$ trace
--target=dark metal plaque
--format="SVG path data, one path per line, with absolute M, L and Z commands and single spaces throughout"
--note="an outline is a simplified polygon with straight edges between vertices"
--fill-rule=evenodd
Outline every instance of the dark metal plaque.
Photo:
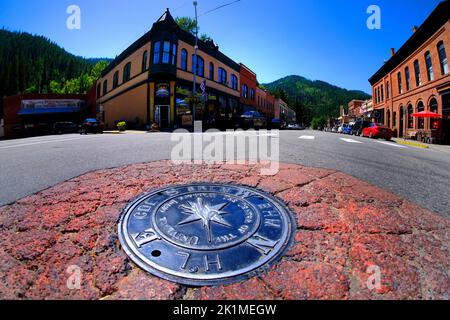
M 295 229 L 295 223 L 290 212 L 284 204 L 276 198 L 256 189 L 242 186 L 205 183 L 170 187 L 158 190 L 140 197 L 134 201 L 126 208 L 119 221 L 118 230 L 122 247 L 130 258 L 139 266 L 149 272 L 162 278 L 182 284 L 198 286 L 226 284 L 255 276 L 275 262 L 284 254 L 292 240 Z

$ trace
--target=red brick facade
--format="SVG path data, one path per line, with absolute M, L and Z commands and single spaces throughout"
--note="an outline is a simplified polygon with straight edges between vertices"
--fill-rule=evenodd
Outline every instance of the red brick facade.
M 22 118 L 18 114 L 23 100 L 41 100 L 64 99 L 75 99 L 84 100 L 86 103 L 89 116 L 94 116 L 96 113 L 95 97 L 96 93 L 95 86 L 88 93 L 87 95 L 83 94 L 29 94 L 4 97 L 4 129 L 6 138 L 11 138 L 15 136 L 15 130 L 22 126 Z
M 240 92 L 240 100 L 241 104 L 246 106 L 256 108 L 256 98 L 257 78 L 256 74 L 243 64 L 240 64 L 240 85 L 241 83 Z
M 385 124 L 394 130 L 399 137 L 414 137 L 422 130 L 433 130 L 438 139 L 448 141 L 450 114 L 447 109 L 450 91 L 450 72 L 448 72 L 448 56 L 450 52 L 450 23 L 448 11 L 449 7 L 448 2 L 441 3 L 420 28 L 415 30 L 413 35 L 398 52 L 391 56 L 391 60 L 386 63 L 389 67 L 382 67 L 370 80 L 372 85 L 375 121 Z M 432 111 L 444 116 L 442 120 L 433 120 L 413 117 L 412 114 L 422 111 Z
M 277 118 L 275 111 L 275 98 L 271 94 L 257 86 L 256 91 L 256 105 L 257 111 L 258 111 L 266 115 L 267 119 L 272 120 L 273 118 Z

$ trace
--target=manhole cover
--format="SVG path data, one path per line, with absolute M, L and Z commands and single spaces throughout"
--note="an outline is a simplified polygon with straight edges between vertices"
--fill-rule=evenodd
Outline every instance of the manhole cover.
M 138 266 L 159 277 L 182 284 L 199 286 L 225 284 L 245 279 L 256 275 L 282 256 L 292 240 L 295 228 L 295 223 L 288 209 L 277 199 L 253 188 L 232 185 L 214 184 L 195 184 L 161 189 L 140 197 L 128 206 L 119 221 L 119 238 L 126 253 Z

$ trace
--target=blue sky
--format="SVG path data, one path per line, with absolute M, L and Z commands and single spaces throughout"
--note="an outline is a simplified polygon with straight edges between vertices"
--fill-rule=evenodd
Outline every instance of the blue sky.
M 200 31 L 209 35 L 218 43 L 222 51 L 236 61 L 244 63 L 258 74 L 258 78 L 261 83 L 271 82 L 287 75 L 296 74 L 315 80 L 322 80 L 349 89 L 358 89 L 371 93 L 367 79 L 389 58 L 389 49 L 394 46 L 397 50 L 411 35 L 413 25 L 420 25 L 440 1 L 434 0 L 242 0 L 237 3 L 206 15 L 199 16 Z M 193 15 L 192 0 L 0 0 L 0 25 L 10 30 L 18 30 L 46 36 L 72 53 L 87 57 L 115 57 L 151 28 L 152 23 L 169 7 L 174 16 Z M 81 8 L 81 30 L 66 29 L 67 7 L 74 4 Z M 381 8 L 381 30 L 369 30 L 366 25 L 368 15 L 365 10 L 373 3 Z M 198 0 L 200 14 L 233 0 Z

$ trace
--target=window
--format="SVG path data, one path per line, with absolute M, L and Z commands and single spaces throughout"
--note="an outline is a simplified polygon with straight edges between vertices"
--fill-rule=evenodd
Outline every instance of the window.
M 397 76 L 398 80 L 398 90 L 399 94 L 402 94 L 403 93 L 402 82 L 401 72 L 398 72 Z
M 186 49 L 182 49 L 181 54 L 181 68 L 182 70 L 187 71 L 187 57 L 188 59 L 187 51 Z
M 225 84 L 226 86 L 227 80 L 227 73 L 224 69 L 219 67 L 218 72 L 218 82 L 222 84 Z
M 406 87 L 406 90 L 409 91 L 410 89 L 410 74 L 409 67 L 406 67 L 405 70 Z
M 414 122 L 412 114 L 413 114 L 413 109 L 412 105 L 409 105 L 407 111 L 408 124 L 408 128 L 412 129 L 413 127 Z
M 417 122 L 418 124 L 418 129 L 424 129 L 424 118 L 418 118 Z M 424 105 L 422 101 L 420 101 L 417 107 L 417 112 L 421 112 L 425 111 Z
M 101 83 L 99 83 L 97 87 L 97 97 L 98 99 L 101 95 Z
M 123 71 L 123 83 L 124 83 L 130 80 L 131 74 L 131 62 L 130 62 L 126 64 Z
M 415 76 L 416 82 L 416 87 L 417 87 L 421 86 L 422 82 L 421 78 L 420 65 L 418 60 L 415 60 L 414 63 Z
M 119 73 L 117 70 L 114 74 L 113 79 L 113 89 L 117 88 L 118 87 L 119 77 Z
M 209 79 L 213 81 L 214 81 L 214 64 L 211 62 L 210 61 L 209 68 Z
M 106 79 L 103 83 L 103 95 L 106 95 L 107 93 L 107 88 L 108 84 Z
M 242 96 L 247 99 L 248 97 L 248 87 L 245 83 L 242 87 Z
M 232 89 L 237 90 L 238 90 L 238 80 L 236 76 L 235 75 L 231 75 L 231 85 Z
M 148 53 L 146 50 L 143 55 L 142 62 L 142 72 L 145 72 L 148 68 Z
M 154 42 L 154 51 L 153 60 L 153 64 L 159 64 L 160 60 L 160 48 L 161 44 L 160 42 L 156 42 L 155 44 Z
M 177 46 L 176 44 L 172 44 L 172 65 L 176 66 L 177 62 L 176 63 L 177 59 L 176 59 L 177 57 Z
M 388 80 L 386 83 L 386 98 L 389 99 L 390 97 L 390 84 Z
M 396 126 L 397 118 L 397 113 L 395 112 L 393 112 L 393 116 L 392 121 L 393 122 L 392 125 L 395 129 Z
M 384 86 L 382 83 L 381 87 L 381 91 L 380 89 L 381 95 L 381 100 L 383 103 L 384 99 Z
M 194 74 L 194 66 L 197 66 L 197 75 L 201 77 L 204 77 L 204 59 L 197 55 L 197 63 L 195 63 L 195 55 L 193 55 L 192 58 L 192 71 Z
M 442 75 L 445 75 L 449 73 L 448 61 L 447 58 L 444 43 L 442 42 L 441 41 L 438 45 L 438 51 L 439 59 L 441 67 L 441 71 Z
M 162 62 L 164 64 L 169 64 L 170 60 L 170 49 L 171 45 L 169 41 L 164 41 L 163 45 L 163 49 Z
M 250 98 L 251 100 L 255 100 L 255 90 L 252 88 L 250 91 Z
M 433 81 L 434 79 L 434 74 L 432 62 L 430 52 L 426 52 L 425 57 L 427 72 L 428 77 L 428 81 Z

